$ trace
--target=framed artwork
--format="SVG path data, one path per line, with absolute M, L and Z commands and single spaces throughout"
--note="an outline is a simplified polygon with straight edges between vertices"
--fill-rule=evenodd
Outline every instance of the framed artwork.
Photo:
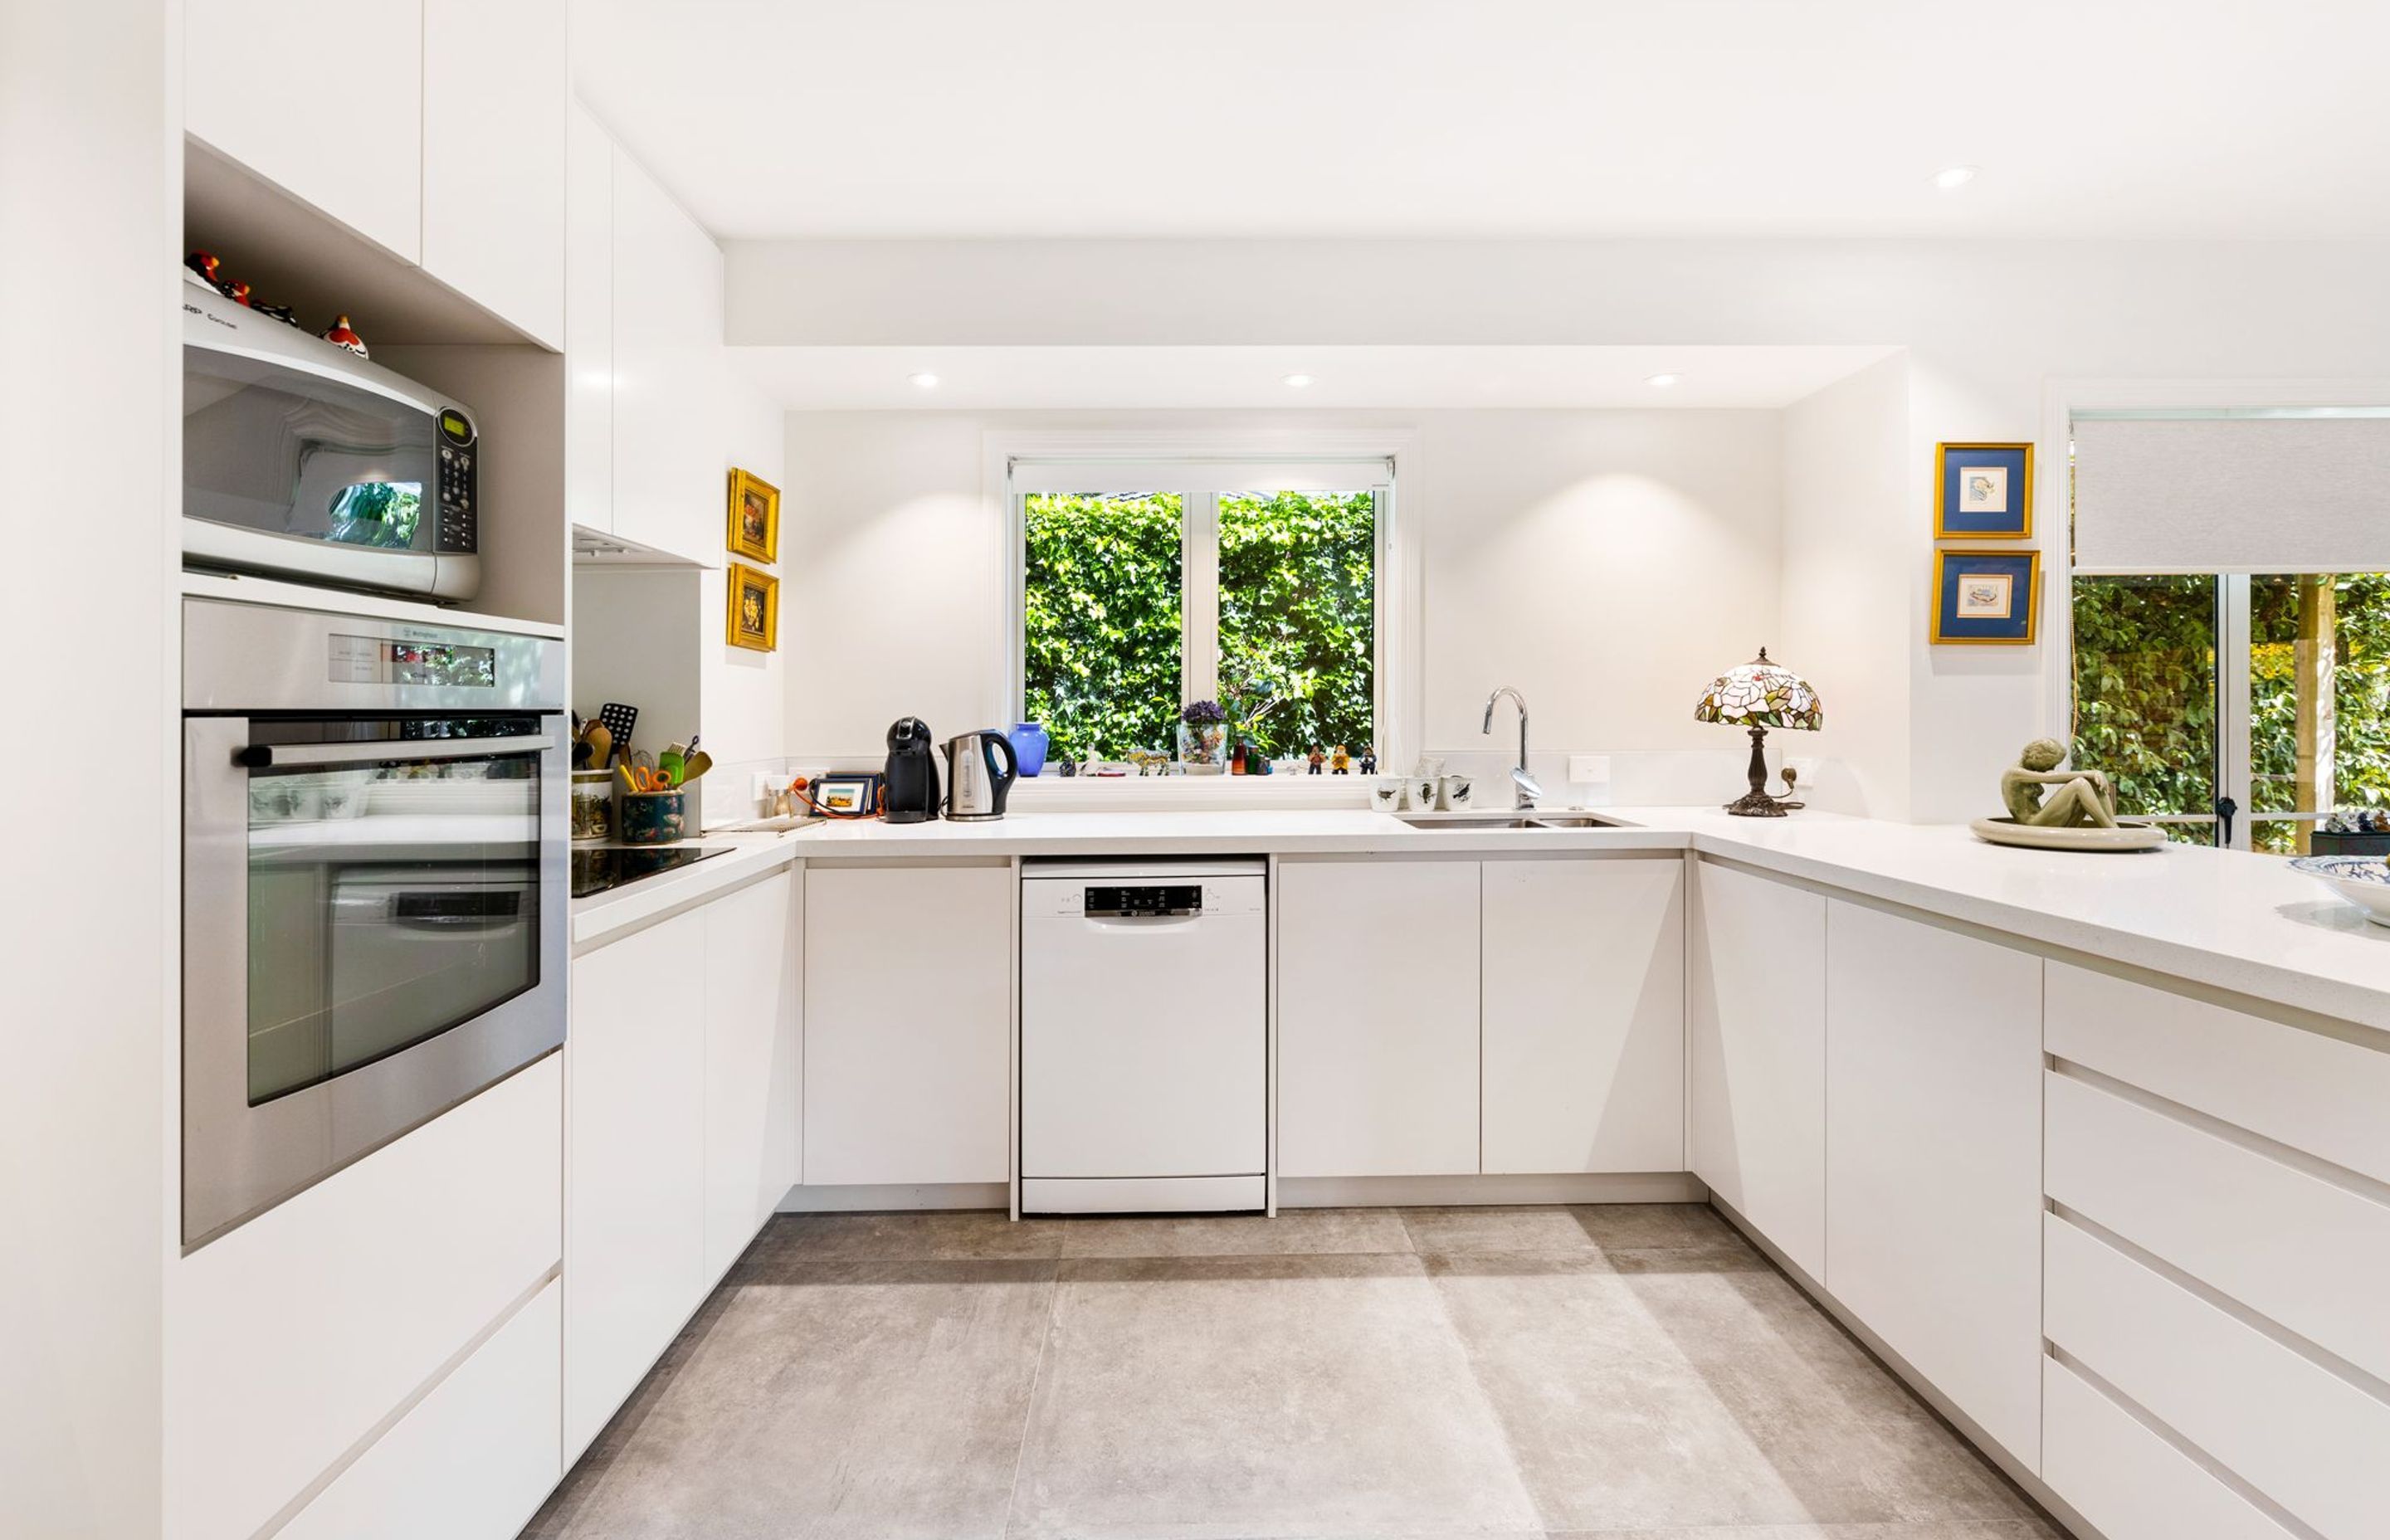
M 773 651 L 777 646 L 777 579 L 735 561 L 728 566 L 727 643 L 761 651 Z
M 1937 550 L 1931 642 L 1937 644 L 2030 645 L 2035 639 L 2039 598 L 2038 551 L 1985 552 Z
M 747 470 L 733 468 L 729 475 L 726 546 L 729 551 L 765 563 L 776 563 L 779 491 Z
M 2031 443 L 1938 443 L 1934 536 L 1938 539 L 2018 540 L 2031 538 L 2035 448 Z

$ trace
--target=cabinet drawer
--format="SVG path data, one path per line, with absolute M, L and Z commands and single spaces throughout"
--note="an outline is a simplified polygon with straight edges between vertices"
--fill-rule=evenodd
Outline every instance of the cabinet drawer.
M 2390 1468 L 2377 1457 L 2390 1446 L 2390 1405 L 2068 1222 L 2053 1214 L 2046 1217 L 2046 1331 L 2050 1341 L 2191 1444 L 2331 1540 L 2390 1534 Z
M 2044 1481 L 2109 1540 L 2293 1540 L 2291 1533 L 2057 1361 L 2045 1359 Z
M 2390 1310 L 2383 1306 L 2382 1280 L 2390 1275 L 2390 1207 L 2238 1144 L 2082 1082 L 2053 1073 L 2047 1080 L 2048 1133 L 2046 1181 L 2049 1196 L 2255 1312 L 2378 1377 L 2390 1378 Z
M 2045 1045 L 2047 1052 L 2365 1174 L 2390 1183 L 2390 1051 L 2378 1050 L 2054 961 L 2047 971 Z
M 281 1540 L 405 1540 L 435 1535 L 446 1540 L 511 1540 L 555 1486 L 559 1467 L 560 1286 L 553 1279 L 280 1531 Z

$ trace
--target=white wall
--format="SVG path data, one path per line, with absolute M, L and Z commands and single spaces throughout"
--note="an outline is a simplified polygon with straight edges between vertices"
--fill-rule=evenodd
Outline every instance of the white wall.
M 1538 766 L 1557 791 L 1565 751 L 1682 751 L 1729 755 L 1741 748 L 1691 720 L 1691 705 L 1709 677 L 1767 641 L 1777 618 L 1778 425 L 1768 412 L 1441 411 L 1414 414 L 957 413 L 918 411 L 789 414 L 785 519 L 803 553 L 784 571 L 783 635 L 803 665 L 789 676 L 787 744 L 798 759 L 873 761 L 893 717 L 919 713 L 939 734 L 988 724 L 1003 692 L 1001 514 L 983 497 L 986 435 L 1078 430 L 1218 431 L 1281 428 L 1411 430 L 1416 450 L 1400 475 L 1397 518 L 1421 527 L 1423 739 L 1426 751 L 1507 764 L 1516 731 L 1506 705 L 1491 742 L 1478 733 L 1484 699 L 1497 684 L 1515 684 L 1532 702 Z M 1718 787 L 1701 782 L 1685 794 L 1705 801 Z
M 2239 242 L 1831 241 L 978 241 L 732 243 L 725 252 L 729 339 L 733 343 L 1114 346 L 1318 343 L 1871 344 L 1907 347 L 1908 404 L 1900 517 L 1850 551 L 1900 569 L 1916 622 L 1901 644 L 1908 665 L 1909 814 L 1928 822 L 1970 816 L 1990 806 L 1990 779 L 2028 737 L 2056 727 L 2041 648 L 1928 648 L 1921 620 L 1930 585 L 1933 451 L 1936 440 L 2033 440 L 2041 432 L 2046 382 L 2065 378 L 2172 379 L 2379 377 L 2390 365 L 2390 243 L 2269 241 Z M 2039 543 L 2063 525 L 2044 510 Z
M 70 747 L 74 763 L 25 791 L 11 833 L 12 880 L 0 887 L 0 957 L 6 957 L 6 1065 L 0 1072 L 0 1530 L 13 1535 L 135 1540 L 160 1533 L 162 1276 L 170 1241 L 172 1006 L 177 905 L 172 807 L 179 788 L 173 574 L 178 564 L 180 7 L 129 0 L 87 0 L 72 6 L 0 3 L 0 241 L 19 295 L 0 383 L 0 412 L 39 453 L 21 456 L 0 488 L 0 521 L 11 546 L 0 571 L 0 644 L 11 661 L 6 700 L 19 737 Z
M 1828 778 L 1808 796 L 1813 804 L 1901 820 L 1910 807 L 1909 660 L 1923 613 L 1913 609 L 1906 450 L 1909 404 L 1907 358 L 1897 354 L 1792 404 L 1782 417 L 1783 518 L 1780 645 L 1771 654 L 1819 687 L 1826 725 L 1818 734 L 1775 734 L 1782 753 L 1827 760 Z
M 700 629 L 705 749 L 716 762 L 706 790 L 704 815 L 709 821 L 752 816 L 751 780 L 756 769 L 779 770 L 788 753 L 786 725 L 792 591 L 790 576 L 801 560 L 787 507 L 784 417 L 777 405 L 740 379 L 731 378 L 726 385 L 722 422 L 730 467 L 746 469 L 784 491 L 778 562 L 765 569 L 780 575 L 780 650 L 766 653 L 730 645 L 726 640 L 727 579 L 720 570 L 703 573 Z

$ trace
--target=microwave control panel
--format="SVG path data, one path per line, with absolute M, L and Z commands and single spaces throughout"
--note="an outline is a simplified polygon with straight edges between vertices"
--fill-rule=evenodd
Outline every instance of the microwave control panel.
M 438 553 L 473 554 L 477 549 L 478 509 L 476 464 L 476 432 L 469 417 L 456 407 L 445 407 L 438 414 L 438 516 L 434 549 Z

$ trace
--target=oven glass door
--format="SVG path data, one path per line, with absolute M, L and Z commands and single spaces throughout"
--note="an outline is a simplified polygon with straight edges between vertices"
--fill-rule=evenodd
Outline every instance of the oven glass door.
M 526 712 L 468 715 L 391 712 L 248 717 L 192 715 L 185 723 L 184 1231 L 186 1243 L 200 1244 L 471 1096 L 562 1042 L 567 943 L 565 733 L 557 714 Z
M 253 771 L 249 782 L 247 1092 L 251 1106 L 315 1085 L 436 1036 L 539 984 L 541 974 L 538 865 L 539 751 L 523 751 Z

